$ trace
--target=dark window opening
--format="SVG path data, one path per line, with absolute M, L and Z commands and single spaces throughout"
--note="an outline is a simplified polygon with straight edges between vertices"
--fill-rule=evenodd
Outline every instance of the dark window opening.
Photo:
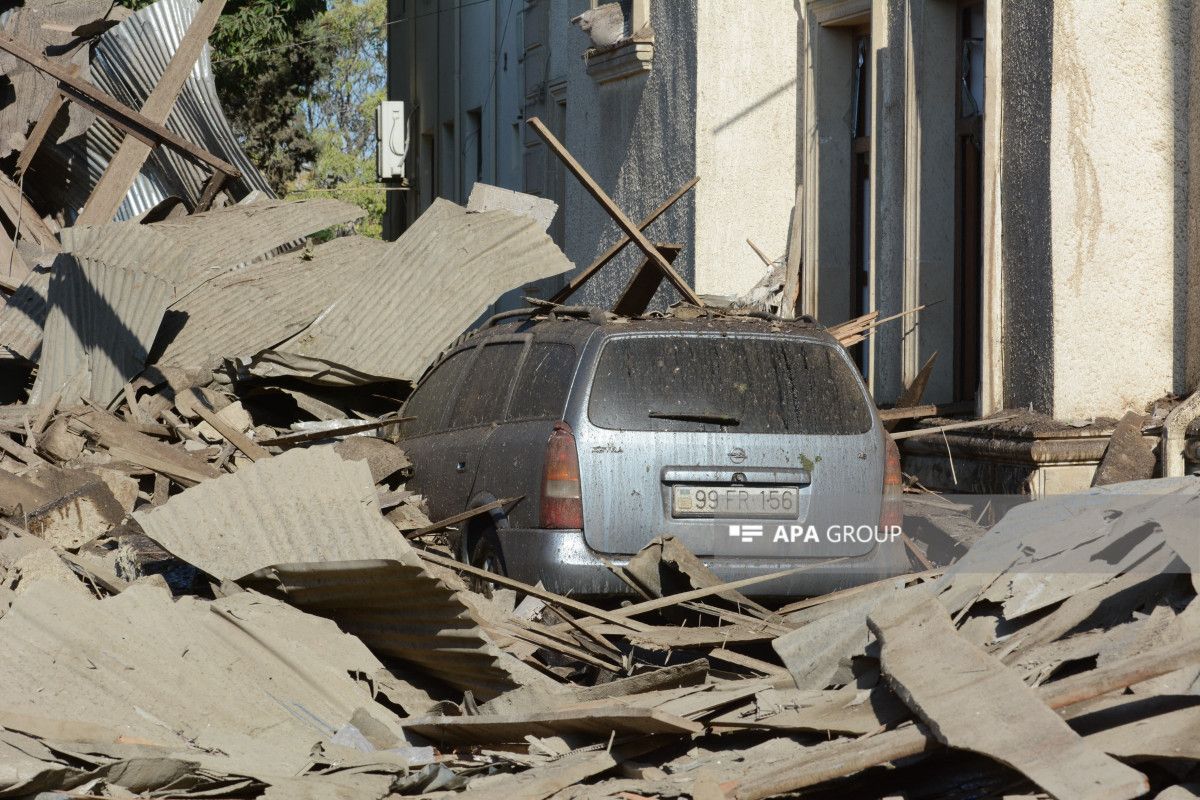
M 870 311 L 871 173 L 871 50 L 869 29 L 863 28 L 856 31 L 853 51 L 852 134 L 852 188 L 851 249 L 853 269 L 850 304 L 852 316 L 860 316 Z M 865 341 L 850 348 L 851 355 L 864 375 L 869 373 L 869 350 Z
M 456 352 L 436 367 L 416 389 L 404 405 L 403 416 L 414 417 L 412 421 L 404 423 L 403 435 L 410 438 L 425 435 L 439 430 L 448 403 L 465 367 L 470 360 L 469 356 L 472 350 Z
M 982 317 L 983 143 L 983 121 L 985 109 L 985 60 L 984 53 L 986 9 L 983 0 L 961 0 L 958 14 L 957 81 L 956 103 L 955 204 L 956 213 L 954 305 L 954 400 L 972 401 L 976 398 L 981 378 Z
M 634 337 L 613 339 L 604 347 L 593 379 L 588 411 L 590 422 L 603 428 L 648 431 L 729 431 L 748 434 L 852 435 L 867 432 L 873 424 L 865 396 L 848 363 L 834 347 L 787 339 L 705 336 L 697 337 Z
M 520 372 L 507 418 L 511 420 L 530 419 L 561 419 L 564 413 L 567 395 L 575 373 L 576 355 L 574 348 L 567 344 L 539 343 L 532 345 Z
M 513 383 L 517 366 L 523 347 L 519 341 L 484 345 L 481 352 L 460 391 L 451 414 L 449 427 L 456 428 L 499 422 L 503 417 Z

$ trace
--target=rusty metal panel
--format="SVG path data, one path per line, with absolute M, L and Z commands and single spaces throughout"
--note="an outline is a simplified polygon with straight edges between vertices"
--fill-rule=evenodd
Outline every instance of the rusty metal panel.
M 392 246 L 376 268 L 362 275 L 312 326 L 261 357 L 254 371 L 264 375 L 300 375 L 320 382 L 356 384 L 384 378 L 415 381 L 439 352 L 482 314 L 499 295 L 532 282 L 570 271 L 573 265 L 533 219 L 501 210 L 473 213 L 440 198 Z
M 164 322 L 150 360 L 159 365 L 193 368 L 218 366 L 223 359 L 250 357 L 282 341 L 308 326 L 339 292 L 340 288 L 377 262 L 388 245 L 379 240 L 358 236 L 341 237 L 307 251 L 296 251 L 216 277 L 178 301 Z
M 82 398 L 107 406 L 121 394 L 122 386 L 141 370 L 171 298 L 171 285 L 160 278 L 144 271 L 119 267 L 90 259 L 78 259 L 68 256 L 57 260 L 50 280 L 47 315 L 37 378 L 31 392 L 30 403 L 37 403 L 61 390 L 61 403 L 70 405 Z
M 198 9 L 197 0 L 157 0 L 99 37 L 92 49 L 91 80 L 97 86 L 132 108 L 140 108 L 160 79 Z M 239 199 L 255 189 L 273 197 L 271 187 L 244 154 L 218 100 L 211 64 L 211 49 L 206 45 L 192 70 L 167 121 L 166 127 L 236 166 L 243 174 L 225 188 Z M 199 197 L 209 171 L 190 159 L 161 146 L 153 152 L 118 211 L 118 220 L 137 216 L 173 194 L 194 203 Z M 122 136 L 106 121 L 100 120 L 87 131 L 89 185 L 93 187 L 114 154 Z
M 374 650 L 419 665 L 450 685 L 488 695 L 545 678 L 493 644 L 455 588 L 434 577 L 398 531 L 383 518 L 366 461 L 344 461 L 331 448 L 297 449 L 242 467 L 239 471 L 192 487 L 157 508 L 135 512 L 135 518 L 149 536 L 175 555 L 219 578 L 239 580 L 258 572 L 247 583 L 271 586 L 286 593 L 291 603 L 336 620 L 348 630 L 357 630 Z

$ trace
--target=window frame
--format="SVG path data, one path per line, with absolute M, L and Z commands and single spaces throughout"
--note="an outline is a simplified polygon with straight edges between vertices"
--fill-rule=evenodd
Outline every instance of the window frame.
M 479 343 L 475 342 L 452 350 L 434 364 L 417 384 L 405 401 L 402 412 L 406 414 L 413 397 L 426 385 L 436 372 L 453 359 L 461 355 L 465 356 L 463 370 L 448 393 L 448 400 L 443 408 L 437 424 L 427 431 L 412 436 L 402 430 L 402 439 L 414 439 L 442 433 L 448 430 L 447 426 L 449 413 L 456 403 L 466 376 L 473 369 L 475 360 L 478 354 Z
M 526 363 L 532 356 L 532 351 L 535 346 L 542 345 L 565 347 L 571 351 L 573 359 L 573 366 L 566 387 L 566 392 L 563 398 L 563 405 L 562 414 L 565 415 L 570 403 L 571 395 L 578 377 L 582 362 L 580 349 L 572 343 L 555 339 L 544 339 L 538 340 L 531 337 L 522 355 L 516 371 L 516 378 L 520 378 L 523 373 Z M 562 419 L 562 415 L 558 417 L 536 416 L 526 416 L 516 417 L 512 416 L 513 406 L 517 381 L 514 379 L 513 386 L 510 391 L 502 423 L 514 423 Z
M 449 432 L 503 424 L 507 422 L 507 415 L 516 382 L 529 348 L 529 336 L 499 336 L 489 338 L 473 345 L 475 352 L 458 384 L 445 412 L 443 430 Z M 462 392 L 468 378 L 473 376 L 483 353 L 483 347 L 515 343 L 523 348 L 517 358 L 515 370 L 509 382 L 506 394 L 497 420 L 458 425 L 451 424 L 453 414 L 456 409 Z

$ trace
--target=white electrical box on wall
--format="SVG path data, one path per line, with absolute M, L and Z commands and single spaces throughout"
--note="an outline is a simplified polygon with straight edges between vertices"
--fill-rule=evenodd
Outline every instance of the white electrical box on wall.
M 405 159 L 407 143 L 407 133 L 403 101 L 382 101 L 376 109 L 377 165 L 378 180 L 401 179 L 405 177 Z

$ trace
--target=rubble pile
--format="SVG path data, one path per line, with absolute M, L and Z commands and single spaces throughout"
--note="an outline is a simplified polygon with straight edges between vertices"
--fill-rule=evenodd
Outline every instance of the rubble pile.
M 314 245 L 305 237 L 353 218 L 342 204 L 285 204 L 249 203 L 160 223 L 118 223 L 75 231 L 49 267 L 32 273 L 0 313 L 13 401 L 0 412 L 0 796 L 345 797 L 431 796 L 760 798 L 803 791 L 842 796 L 937 796 L 968 785 L 973 796 L 1138 797 L 1167 790 L 1178 796 L 1200 779 L 1200 604 L 1196 528 L 1200 483 L 1190 478 L 1122 483 L 1017 507 L 985 533 L 945 520 L 946 506 L 927 494 L 912 505 L 949 539 L 926 539 L 927 555 L 953 564 L 770 608 L 740 593 L 770 575 L 724 584 L 674 538 L 658 538 L 615 570 L 634 600 L 589 603 L 460 564 L 447 546 L 459 518 L 432 522 L 404 483 L 413 466 L 403 450 L 401 400 L 425 364 L 486 309 L 488 298 L 570 267 L 533 219 L 501 209 L 473 213 L 444 202 L 392 246 L 345 235 Z M 336 335 L 349 308 L 379 321 Z M 866 335 L 876 320 L 858 320 L 836 332 L 844 339 Z M 496 247 L 506 248 L 506 270 L 480 270 Z M 436 303 L 455 290 L 461 303 Z M 444 265 L 431 283 L 428 263 Z

